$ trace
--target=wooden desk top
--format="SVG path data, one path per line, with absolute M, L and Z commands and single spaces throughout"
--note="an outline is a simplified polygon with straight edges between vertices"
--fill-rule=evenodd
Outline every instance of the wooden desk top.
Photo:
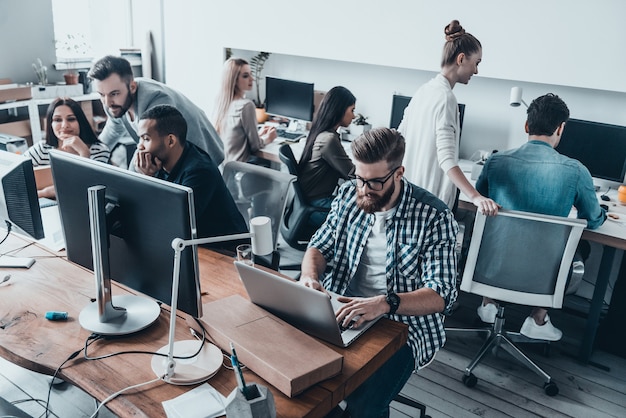
M 0 290 L 0 355 L 13 363 L 37 372 L 51 375 L 70 355 L 83 347 L 90 333 L 82 328 L 78 322 L 79 313 L 95 295 L 95 286 L 91 272 L 35 245 L 19 250 L 20 257 L 35 257 L 38 261 L 29 269 L 3 269 L 2 275 L 10 273 L 12 278 Z M 346 350 L 328 345 L 345 356 L 343 373 L 312 387 L 291 400 L 248 369 L 244 372 L 246 380 L 270 387 L 275 399 L 279 417 L 317 417 L 325 415 L 369 376 L 406 342 L 408 333 L 406 325 L 383 319 Z M 153 355 L 143 354 L 126 354 L 95 361 L 86 361 L 82 354 L 65 364 L 59 375 L 63 379 L 81 388 L 100 401 L 122 388 L 155 379 L 150 363 Z M 191 388 L 156 382 L 150 385 L 123 394 L 108 403 L 107 407 L 120 417 L 165 417 L 161 402 L 179 396 Z M 247 296 L 235 269 L 231 258 L 205 249 L 199 249 L 201 283 L 204 303 L 234 294 Z M 155 351 L 168 343 L 169 306 L 163 305 L 161 315 L 155 324 L 135 335 L 98 340 L 89 347 L 89 354 L 94 357 L 126 350 Z M 223 368 L 207 382 L 226 396 L 237 386 L 232 371 Z M 2 253 L 25 246 L 27 241 L 13 235 L 2 245 Z M 45 320 L 44 313 L 50 310 L 69 312 L 69 321 L 56 322 Z M 176 333 L 177 340 L 191 339 L 189 328 L 183 317 L 179 317 Z M 118 285 L 114 285 L 113 295 L 131 293 Z M 59 400 L 53 396 L 51 400 L 52 409 Z

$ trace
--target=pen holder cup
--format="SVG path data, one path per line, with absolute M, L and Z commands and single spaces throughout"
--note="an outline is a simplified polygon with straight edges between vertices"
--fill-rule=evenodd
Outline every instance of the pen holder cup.
M 226 414 L 227 418 L 276 418 L 276 410 L 273 395 L 266 387 L 253 383 L 246 386 L 246 390 L 248 394 L 248 400 L 239 388 L 234 388 L 235 397 L 226 408 Z

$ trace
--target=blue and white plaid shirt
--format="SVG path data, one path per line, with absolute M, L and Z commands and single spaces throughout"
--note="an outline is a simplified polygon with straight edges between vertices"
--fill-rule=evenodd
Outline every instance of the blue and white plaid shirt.
M 387 252 L 386 267 L 387 290 L 397 293 L 409 292 L 426 287 L 435 290 L 445 301 L 445 312 L 449 311 L 457 297 L 456 283 L 457 267 L 455 245 L 458 226 L 449 208 L 432 194 L 402 178 L 402 189 L 394 216 L 386 221 Z M 356 204 L 356 189 L 351 182 L 345 182 L 332 204 L 327 220 L 314 235 L 308 245 L 320 251 L 328 263 L 332 263 L 333 269 L 323 280 L 324 287 L 337 293 L 344 294 L 355 275 L 365 246 L 375 221 L 375 215 L 364 212 Z M 409 330 L 408 342 L 413 352 L 417 369 L 426 365 L 445 342 L 445 335 L 442 312 L 421 316 L 393 315 L 388 318 L 408 324 Z

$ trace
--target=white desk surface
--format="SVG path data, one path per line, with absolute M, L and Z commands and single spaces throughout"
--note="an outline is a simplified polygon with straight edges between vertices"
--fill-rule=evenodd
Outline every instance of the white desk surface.
M 258 152 L 257 156 L 268 159 L 272 161 L 280 162 L 278 157 L 279 149 L 283 144 L 288 143 L 291 147 L 295 157 L 299 160 L 304 148 L 306 141 L 306 136 L 299 141 L 295 142 L 287 141 L 281 138 L 278 138 L 271 143 L 267 145 Z M 347 141 L 340 141 L 343 147 L 347 154 L 351 157 L 351 142 Z

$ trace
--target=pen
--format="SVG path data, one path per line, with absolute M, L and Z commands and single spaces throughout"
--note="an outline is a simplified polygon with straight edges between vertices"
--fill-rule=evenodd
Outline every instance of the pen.
M 239 388 L 246 399 L 247 399 L 247 392 L 244 377 L 237 357 L 234 345 L 231 341 L 230 346 L 232 353 L 231 357 L 231 361 L 236 378 Z

